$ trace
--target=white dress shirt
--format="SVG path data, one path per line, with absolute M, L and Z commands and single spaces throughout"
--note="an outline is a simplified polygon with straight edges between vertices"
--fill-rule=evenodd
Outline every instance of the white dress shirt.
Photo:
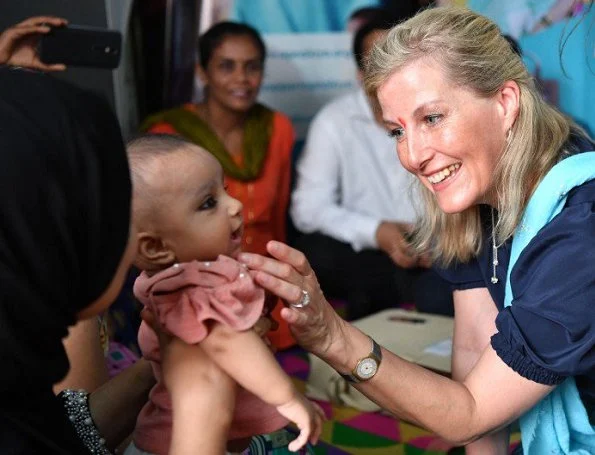
M 375 233 L 381 221 L 413 222 L 416 216 L 412 186 L 413 176 L 406 171 L 399 162 L 396 151 L 396 140 L 389 137 L 387 131 L 375 122 L 371 108 L 363 90 L 359 89 L 330 102 L 314 118 L 309 129 L 304 149 L 297 165 L 297 183 L 292 196 L 290 213 L 295 226 L 304 233 L 318 232 L 349 244 L 357 251 L 367 248 L 377 248 Z

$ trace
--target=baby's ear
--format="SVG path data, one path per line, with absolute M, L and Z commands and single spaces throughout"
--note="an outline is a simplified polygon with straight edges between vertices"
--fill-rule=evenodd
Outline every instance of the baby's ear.
M 148 232 L 140 232 L 137 234 L 138 246 L 137 256 L 135 262 L 136 266 L 143 270 L 151 270 L 157 268 L 162 268 L 175 262 L 175 254 L 163 241 L 160 237 Z

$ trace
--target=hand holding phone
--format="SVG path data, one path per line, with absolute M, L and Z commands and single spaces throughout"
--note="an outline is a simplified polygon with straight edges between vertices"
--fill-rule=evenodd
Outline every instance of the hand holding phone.
M 38 52 L 38 42 L 40 37 L 50 32 L 53 27 L 59 27 L 64 26 L 68 23 L 65 19 L 51 16 L 35 16 L 27 19 L 4 30 L 0 35 L 0 64 L 22 67 L 44 71 L 62 71 L 66 68 L 62 61 L 55 64 L 45 64 L 39 59 Z
M 53 27 L 50 32 L 42 36 L 39 43 L 39 55 L 42 62 L 48 64 L 62 63 L 71 66 L 77 66 L 112 69 L 117 67 L 120 61 L 122 37 L 119 31 L 83 26 L 70 25 L 59 27 Z

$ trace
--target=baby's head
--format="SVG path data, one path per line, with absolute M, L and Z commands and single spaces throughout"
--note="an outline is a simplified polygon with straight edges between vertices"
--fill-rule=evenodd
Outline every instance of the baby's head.
M 216 159 L 202 148 L 176 136 L 151 134 L 139 137 L 129 142 L 127 148 L 133 184 L 133 222 L 138 233 L 138 251 L 135 265 L 145 271 L 157 271 L 179 262 L 215 260 L 219 254 L 235 257 L 240 251 L 243 227 L 241 203 L 227 194 L 224 184 L 222 168 Z

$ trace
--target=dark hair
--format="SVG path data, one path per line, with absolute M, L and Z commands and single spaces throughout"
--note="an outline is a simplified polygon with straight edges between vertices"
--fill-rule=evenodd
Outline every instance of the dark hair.
M 202 68 L 206 69 L 215 49 L 229 36 L 248 36 L 253 40 L 261 55 L 261 62 L 264 62 L 266 55 L 266 50 L 265 45 L 260 35 L 257 30 L 247 24 L 228 21 L 224 21 L 215 24 L 199 37 L 198 42 L 199 62 Z
M 393 2 L 388 2 L 384 7 L 369 7 L 356 10 L 349 18 L 360 17 L 366 21 L 357 31 L 354 36 L 352 49 L 357 65 L 360 70 L 364 69 L 363 43 L 366 37 L 371 33 L 380 30 L 389 30 L 395 25 L 412 17 L 421 9 L 419 4 L 414 0 L 401 0 Z
M 349 21 L 353 20 L 360 19 L 366 22 L 374 19 L 378 16 L 379 8 L 377 7 L 362 7 L 352 12 L 348 19 Z
M 147 155 L 151 155 L 156 151 L 160 151 L 164 153 L 175 151 L 188 146 L 195 146 L 194 143 L 178 135 L 166 133 L 157 133 L 143 132 L 133 136 L 127 141 L 126 146 L 128 151 L 140 149 L 144 150 Z
M 518 42 L 518 41 L 511 36 L 507 34 L 503 34 L 503 36 L 509 43 L 512 49 L 518 56 L 522 58 L 523 56 L 522 51 Z
M 381 9 L 377 9 L 376 14 L 373 19 L 370 20 L 361 26 L 354 35 L 352 51 L 357 65 L 360 70 L 364 70 L 364 58 L 365 58 L 363 46 L 364 41 L 367 36 L 375 31 L 390 30 L 395 23 L 392 16 L 387 16 L 385 11 Z

